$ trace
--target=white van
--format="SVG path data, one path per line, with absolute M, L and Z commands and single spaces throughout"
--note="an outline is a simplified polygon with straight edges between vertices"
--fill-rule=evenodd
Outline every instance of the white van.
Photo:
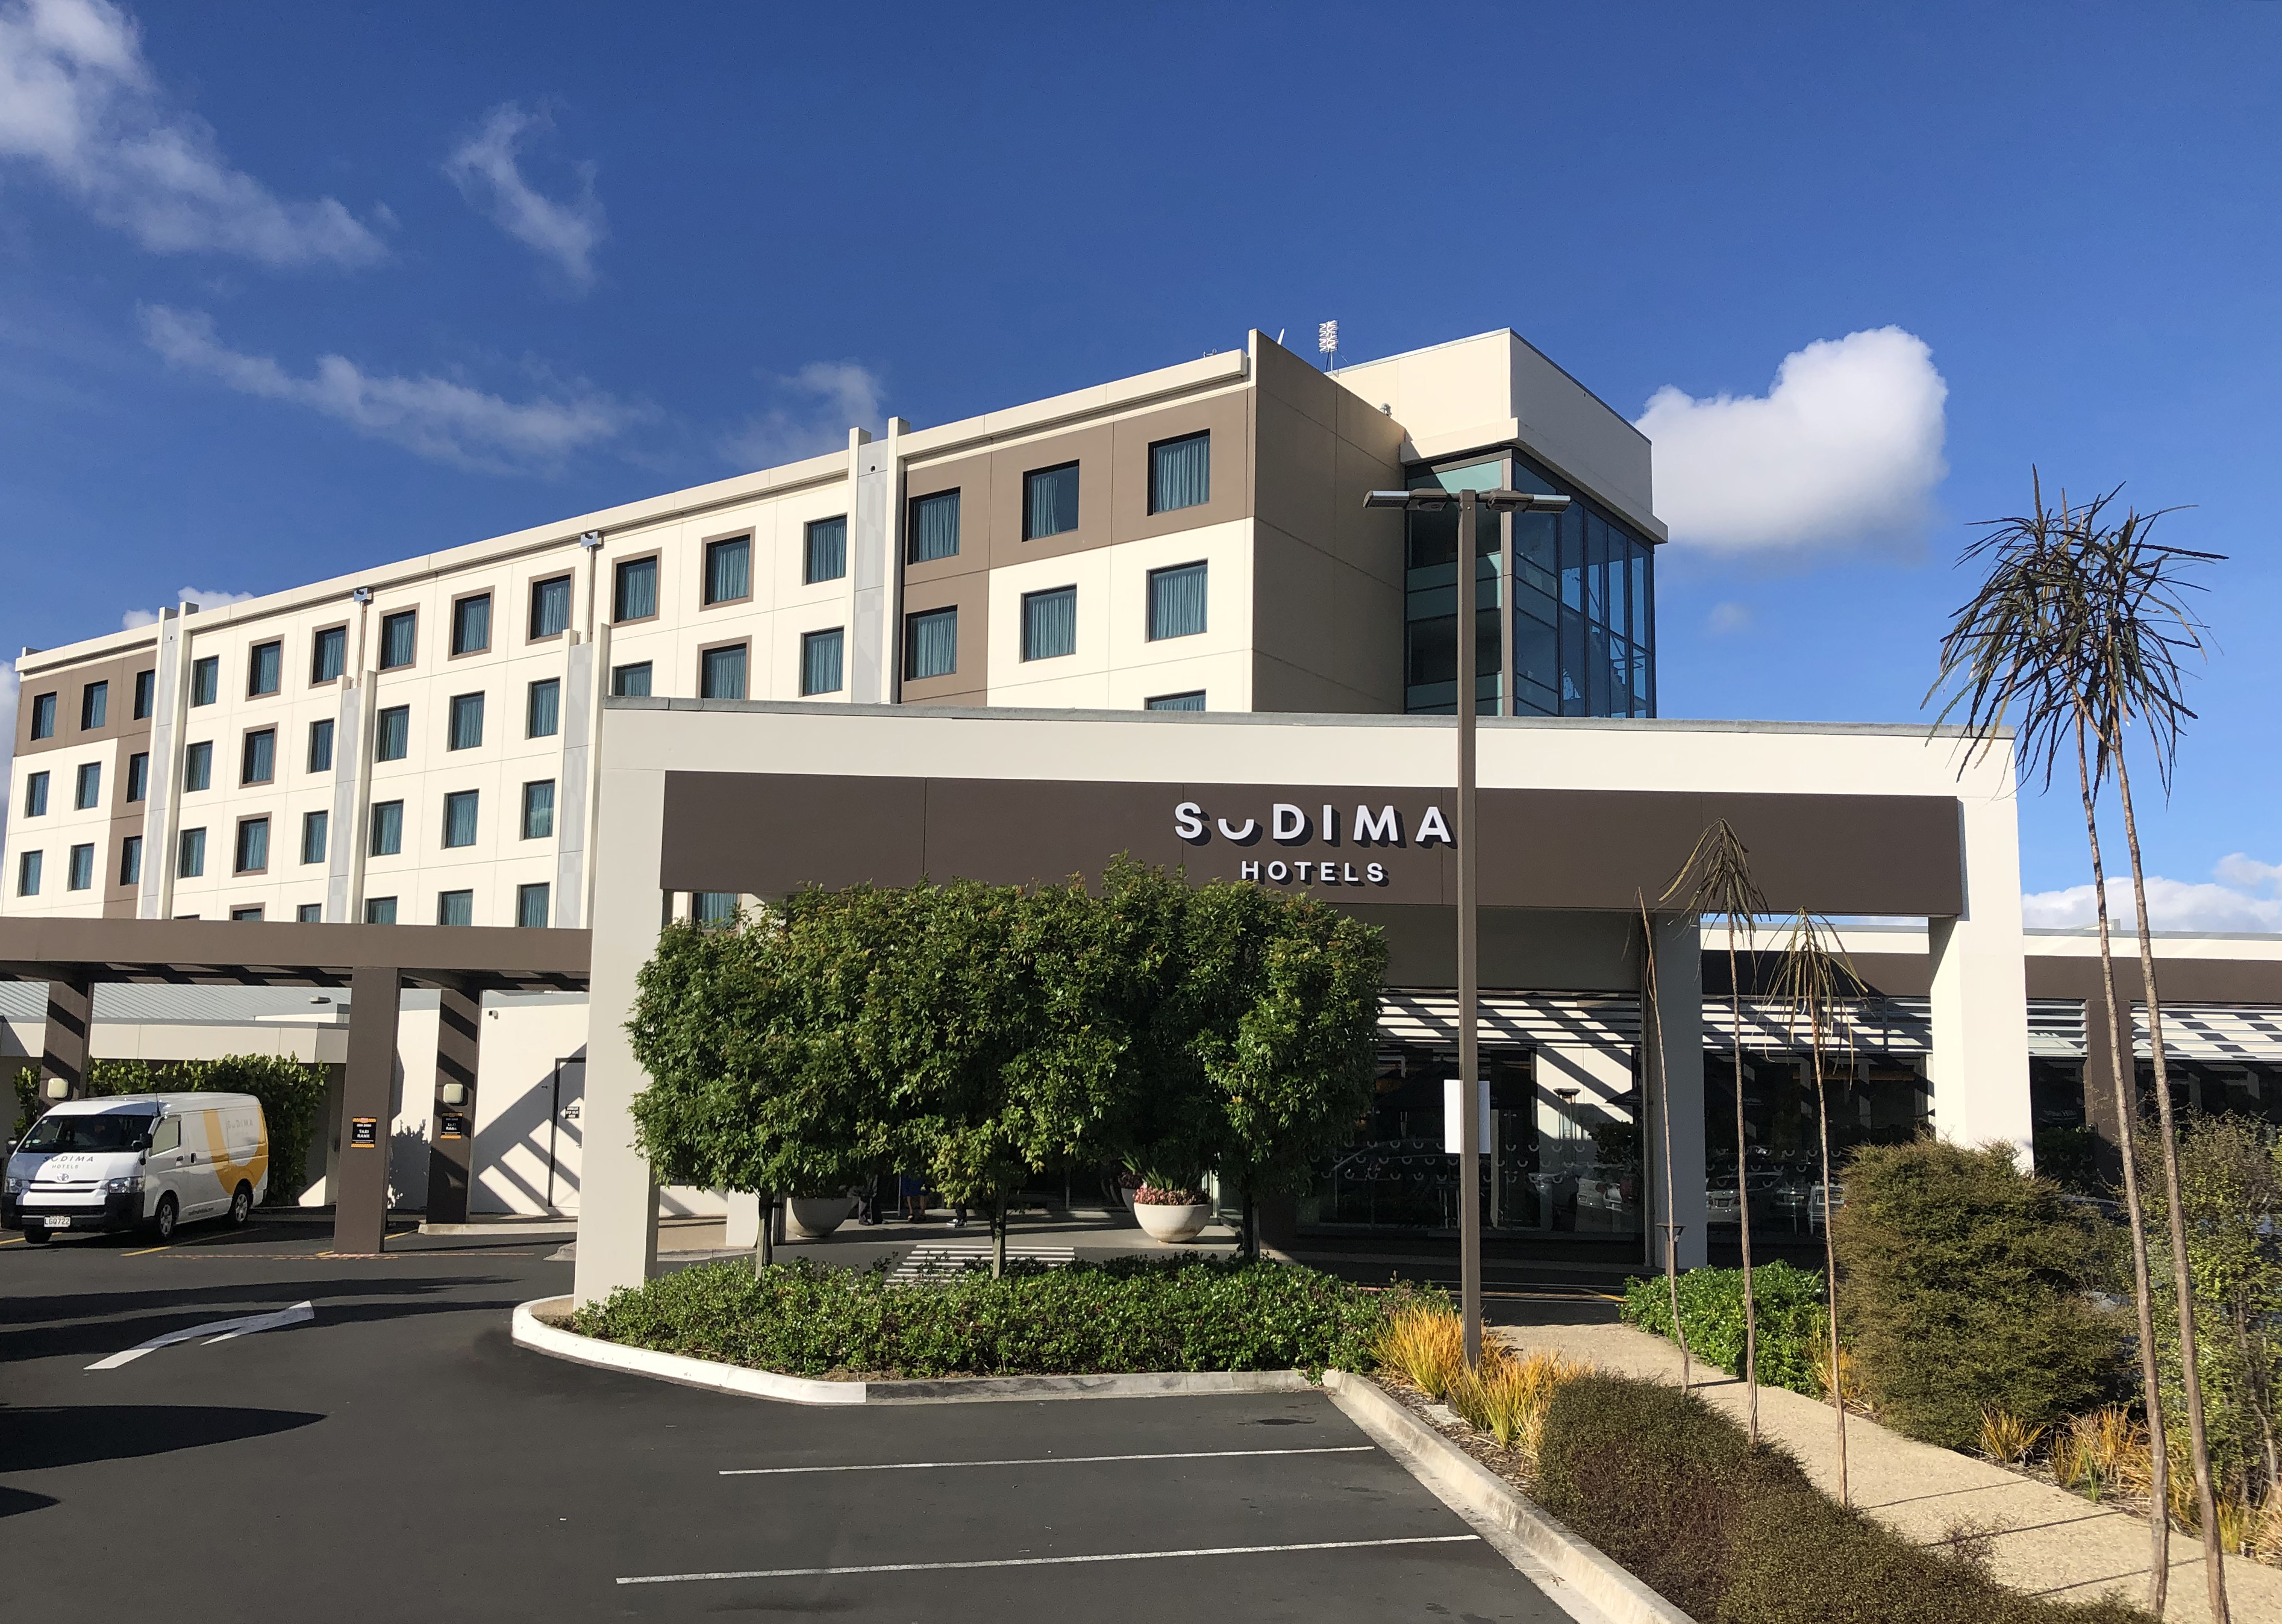
M 0 1227 L 21 1229 L 29 1243 L 43 1243 L 54 1235 L 145 1228 L 165 1241 L 180 1222 L 225 1215 L 232 1224 L 244 1224 L 266 1193 L 270 1146 L 260 1100 L 246 1094 L 190 1092 L 119 1096 L 61 1102 L 39 1118 L 12 1151 L 0 1198 Z

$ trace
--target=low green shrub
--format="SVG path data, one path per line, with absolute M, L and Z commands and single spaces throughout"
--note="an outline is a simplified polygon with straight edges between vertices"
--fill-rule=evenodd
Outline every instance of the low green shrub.
M 1752 1270 L 1758 1327 L 1758 1374 L 1760 1382 L 1820 1397 L 1823 1394 L 1818 1370 L 1824 1356 L 1828 1325 L 1821 1275 L 1778 1261 Z M 1740 1373 L 1745 1345 L 1742 1270 L 1700 1268 L 1681 1272 L 1678 1280 L 1681 1324 L 1692 1355 L 1732 1373 Z M 1625 1322 L 1669 1339 L 1673 1337 L 1670 1291 L 1664 1277 L 1629 1279 L 1621 1315 Z
M 306 1169 L 310 1142 L 323 1107 L 328 1083 L 326 1067 L 275 1055 L 232 1055 L 209 1061 L 97 1060 L 90 1064 L 84 1091 L 90 1097 L 171 1092 L 242 1092 L 253 1095 L 261 1104 L 271 1142 L 266 1205 L 290 1205 L 307 1185 Z M 20 1067 L 14 1081 L 19 1132 L 46 1109 L 37 1096 L 37 1069 Z
M 1180 1371 L 1370 1369 L 1386 1316 L 1403 1297 L 1369 1291 L 1309 1269 L 1215 1258 L 1141 1258 L 1048 1269 L 1016 1262 L 1003 1279 L 975 1271 L 923 1285 L 890 1284 L 882 1264 L 863 1273 L 803 1260 L 756 1271 L 737 1259 L 679 1270 L 578 1309 L 572 1324 L 580 1333 L 651 1349 L 812 1377 L 838 1373 L 887 1378 Z
M 2097 1305 L 2089 1292 L 2100 1281 L 2103 1239 L 2097 1226 L 2051 1182 L 2021 1172 L 2003 1145 L 1976 1150 L 1930 1139 L 1858 1149 L 1844 1175 L 1846 1199 L 1835 1221 L 1843 1338 L 1857 1362 L 1860 1388 L 1887 1425 L 1924 1441 L 1960 1449 L 1978 1441 L 1984 1410 L 1998 1410 L 2030 1425 L 2049 1425 L 2098 1403 L 2118 1366 L 2125 1328 L 2121 1317 Z
M 1538 1495 L 1556 1516 L 1689 1615 L 1710 1624 L 2153 1624 L 2146 1614 L 2118 1600 L 2070 1606 L 2007 1590 L 1968 1559 L 1920 1546 L 1813 1488 L 1793 1457 L 1774 1446 L 1750 1447 L 1740 1425 L 1691 1392 L 1626 1378 L 1589 1374 L 1559 1387 L 1547 1409 L 1538 1453 Z

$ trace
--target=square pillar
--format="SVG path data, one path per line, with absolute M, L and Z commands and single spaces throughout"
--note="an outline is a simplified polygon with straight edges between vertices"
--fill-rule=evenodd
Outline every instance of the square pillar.
M 1648 1119 L 1642 1123 L 1648 1186 L 1642 1206 L 1648 1225 L 1648 1257 L 1652 1267 L 1664 1267 L 1668 1232 L 1658 1226 L 1666 1222 L 1665 1147 L 1662 1112 L 1670 1112 L 1671 1221 L 1680 1226 L 1675 1258 L 1680 1270 L 1702 1267 L 1707 1262 L 1708 1217 L 1706 1190 L 1702 952 L 1698 921 L 1692 913 L 1654 917 L 1657 989 L 1655 1014 L 1662 1041 L 1662 1076 L 1655 1064 L 1655 1035 L 1644 1006 L 1642 1038 Z
M 67 1100 L 85 1095 L 92 1024 L 92 978 L 83 973 L 50 980 L 39 1075 L 42 1109 L 50 1103 L 48 1086 L 53 1080 L 66 1084 Z
M 1928 1062 L 1934 1104 L 1933 1127 L 1940 1138 L 1967 1146 L 2006 1143 L 2023 1169 L 2033 1167 L 2033 1120 L 2029 1078 L 2026 978 L 2016 895 L 2012 900 L 2010 933 L 1970 918 L 1929 920 L 1929 939 L 1931 975 L 1931 1048 Z M 2095 1003 L 2087 1006 L 2087 1027 L 2103 1025 L 2106 1013 Z
M 341 1255 L 375 1255 L 383 1251 L 389 1185 L 391 1106 L 395 1076 L 401 981 L 393 967 L 358 967 L 352 974 L 350 1024 L 336 1177 L 331 1190 L 336 1208 L 333 1251 Z
M 425 1216 L 429 1223 L 462 1224 L 468 1221 L 477 1078 L 483 1014 L 481 994 L 449 987 L 440 990 L 433 1100 L 431 1118 L 432 1131 Z

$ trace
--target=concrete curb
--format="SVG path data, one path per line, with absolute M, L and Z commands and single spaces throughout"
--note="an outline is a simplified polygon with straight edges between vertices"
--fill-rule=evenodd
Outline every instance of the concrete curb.
M 1611 1624 L 1695 1624 L 1692 1619 L 1411 1413 L 1367 1378 L 1336 1370 L 1325 1371 L 1324 1384 L 1335 1403 L 1372 1439 L 1405 1465 L 1425 1487 L 1480 1531 L 1527 1576 L 1568 1588 Z M 1555 1589 L 1555 1600 L 1569 1605 Z
M 513 1310 L 512 1336 L 516 1344 L 563 1360 L 741 1395 L 813 1405 L 926 1403 L 1224 1395 L 1314 1390 L 1314 1384 L 1300 1371 L 1166 1372 L 1075 1376 L 1026 1376 L 889 1381 L 825 1381 L 638 1348 L 588 1338 L 545 1323 L 540 1315 L 567 1313 L 572 1299 L 564 1295 L 526 1302 Z

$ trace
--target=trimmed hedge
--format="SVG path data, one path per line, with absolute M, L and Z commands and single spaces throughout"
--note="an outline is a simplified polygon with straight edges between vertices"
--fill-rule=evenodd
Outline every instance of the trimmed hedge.
M 1750 1447 L 1741 1426 L 1691 1392 L 1630 1379 L 1593 1374 L 1560 1386 L 1548 1407 L 1538 1457 L 1538 1497 L 1558 1517 L 1657 1591 L 1705 1624 L 2154 1624 L 2149 1615 L 2119 1600 L 2070 1606 L 2008 1590 L 1968 1561 L 1921 1546 L 1814 1489 L 1794 1457 L 1774 1446 Z
M 884 1263 L 862 1273 L 803 1260 L 756 1270 L 738 1259 L 685 1268 L 577 1310 L 572 1325 L 579 1333 L 655 1350 L 811 1377 L 842 1374 L 877 1378 L 1339 1368 L 1367 1371 L 1386 1313 L 1401 1299 L 1303 1268 L 1214 1258 L 1140 1258 L 1047 1269 L 1016 1259 L 1003 1279 L 975 1271 L 920 1285 L 889 1284 Z
M 1778 1261 L 1752 1270 L 1758 1327 L 1758 1374 L 1760 1382 L 1820 1397 L 1824 1390 L 1816 1371 L 1828 1340 L 1821 1275 Z M 1681 1322 L 1691 1354 L 1731 1373 L 1740 1373 L 1745 1343 L 1742 1270 L 1700 1268 L 1681 1272 L 1678 1280 Z M 1628 1279 L 1622 1311 L 1624 1322 L 1672 1340 L 1670 1291 L 1663 1277 Z
M 270 1140 L 270 1168 L 265 1205 L 291 1206 L 308 1183 L 305 1172 L 310 1142 L 323 1107 L 327 1087 L 327 1068 L 281 1055 L 230 1055 L 210 1061 L 153 1061 L 140 1060 L 97 1060 L 90 1064 L 85 1087 L 89 1097 L 173 1092 L 240 1092 L 253 1095 L 261 1103 Z M 14 1080 L 20 1132 L 45 1111 L 45 1104 L 37 1098 L 37 1068 L 21 1066 Z

